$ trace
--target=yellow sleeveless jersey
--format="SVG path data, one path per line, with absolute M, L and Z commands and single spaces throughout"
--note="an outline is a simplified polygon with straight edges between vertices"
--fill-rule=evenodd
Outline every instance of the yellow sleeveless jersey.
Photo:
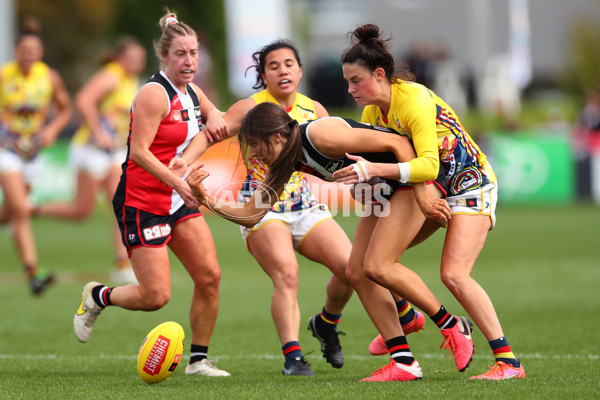
M 53 86 L 51 80 L 50 68 L 44 63 L 40 61 L 34 63 L 29 73 L 25 76 L 15 60 L 3 65 L 0 71 L 0 120 L 4 126 L 11 134 L 23 137 L 31 137 L 39 132 L 45 121 L 53 95 Z
M 132 75 L 128 75 L 121 65 L 115 62 L 109 62 L 101 69 L 113 76 L 116 81 L 116 86 L 101 102 L 99 108 L 101 123 L 105 131 L 117 137 L 118 139 L 119 147 L 125 147 L 129 131 L 130 113 L 131 105 L 139 87 L 139 82 L 137 76 Z M 74 143 L 86 143 L 90 141 L 92 137 L 92 131 L 88 124 L 82 123 L 72 139 Z
M 300 172 L 294 172 L 286 185 L 282 194 L 278 202 L 273 205 L 272 210 L 276 212 L 295 211 L 312 207 L 318 203 L 317 199 L 313 196 L 308 187 L 308 183 L 304 173 Z M 248 173 L 246 180 L 240 192 L 240 200 L 243 201 L 249 199 L 260 181 L 264 179 L 266 172 L 267 166 L 263 163 L 255 158 L 248 158 L 248 149 L 244 147 L 243 151 Z M 300 123 L 316 119 L 317 115 L 313 101 L 303 94 L 297 93 L 296 98 L 291 108 L 287 110 L 289 115 Z M 275 98 L 265 89 L 251 96 L 257 103 L 270 102 L 279 104 Z
M 387 116 L 383 116 L 380 107 L 371 104 L 364 108 L 361 120 L 376 126 L 390 128 L 407 137 L 413 144 L 417 158 L 410 161 L 410 182 L 422 182 L 436 179 L 439 168 L 443 168 L 448 186 L 449 196 L 454 196 L 496 181 L 496 176 L 485 155 L 462 126 L 454 111 L 439 97 L 423 85 L 398 79 L 392 84 L 390 109 Z

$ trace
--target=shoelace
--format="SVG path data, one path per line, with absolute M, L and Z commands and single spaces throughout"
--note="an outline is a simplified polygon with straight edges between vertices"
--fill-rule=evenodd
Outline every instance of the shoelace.
M 388 364 L 383 367 L 376 370 L 371 373 L 371 376 L 374 376 L 382 373 L 386 370 L 392 367 L 392 363 Z
M 449 357 L 452 358 L 451 350 L 452 351 L 454 351 L 456 346 L 454 340 L 453 336 L 450 334 L 446 335 L 444 335 L 444 338 L 440 346 L 440 349 L 444 348 L 448 350 Z
M 330 333 L 325 340 L 326 344 L 331 346 L 334 345 L 341 348 L 341 347 L 339 343 L 339 336 L 346 336 L 345 332 L 335 330 Z
M 486 376 L 489 376 L 494 374 L 498 372 L 504 375 L 505 371 L 513 367 L 512 365 L 504 363 L 498 363 L 494 366 L 488 365 L 491 369 L 482 375 Z

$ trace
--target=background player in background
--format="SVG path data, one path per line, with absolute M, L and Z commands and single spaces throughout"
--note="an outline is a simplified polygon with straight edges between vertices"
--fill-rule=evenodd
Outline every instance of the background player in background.
M 452 217 L 448 224 L 441 260 L 441 279 L 485 335 L 496 358 L 496 364 L 488 372 L 470 378 L 494 380 L 525 377 L 525 370 L 512 351 L 504 335 L 492 303 L 486 292 L 471 276 L 471 272 L 488 234 L 495 224 L 495 211 L 497 196 L 497 180 L 487 158 L 464 129 L 455 113 L 445 102 L 424 86 L 409 81 L 410 75 L 395 75 L 395 62 L 387 47 L 388 40 L 382 40 L 378 25 L 366 24 L 356 29 L 352 34 L 355 39 L 354 45 L 346 51 L 342 57 L 344 78 L 349 82 L 348 90 L 359 105 L 364 106 L 362 121 L 377 126 L 392 129 L 406 136 L 412 141 L 417 157 L 411 161 L 397 164 L 376 165 L 365 163 L 369 177 L 383 173 L 402 182 L 416 183 L 435 178 L 441 169 L 445 174 L 448 190 L 447 201 L 452 211 Z M 402 273 L 400 264 L 393 269 L 383 270 L 383 264 L 376 264 L 379 282 L 394 293 L 402 295 L 408 281 Z M 348 183 L 356 183 L 356 173 L 347 169 L 337 173 Z M 427 221 L 421 241 L 438 229 L 440 225 Z M 399 235 L 406 235 L 406 244 L 413 241 L 409 232 L 401 230 Z M 354 176 L 349 180 L 343 177 L 343 173 Z M 436 322 L 434 314 L 426 312 Z M 409 300 L 425 311 L 418 303 Z
M 221 274 L 211 233 L 204 219 L 196 208 L 198 203 L 182 177 L 187 166 L 179 157 L 191 141 L 197 138 L 206 142 L 206 137 L 199 132 L 204 121 L 208 130 L 220 135 L 227 135 L 227 126 L 222 114 L 209 100 L 200 89 L 191 83 L 197 66 L 198 41 L 195 32 L 186 24 L 179 22 L 175 14 L 168 12 L 158 21 L 162 30 L 161 38 L 155 42 L 155 51 L 164 68 L 152 77 L 139 91 L 132 105 L 131 122 L 127 158 L 123 165 L 123 172 L 113 200 L 114 210 L 138 283 L 125 286 L 109 287 L 96 282 L 90 282 L 84 286 L 81 303 L 74 317 L 75 334 L 81 342 L 88 342 L 97 317 L 105 307 L 113 305 L 130 310 L 150 311 L 160 309 L 169 301 L 171 293 L 169 256 L 167 244 L 186 269 L 194 282 L 190 312 L 191 340 L 191 352 L 186 374 L 213 376 L 229 376 L 228 372 L 218 369 L 207 359 L 208 347 L 217 317 L 219 302 L 219 286 Z M 170 163 L 177 164 L 173 169 L 169 168 Z
M 39 172 L 40 164 L 37 156 L 41 148 L 51 145 L 68 123 L 71 117 L 71 107 L 69 95 L 60 74 L 43 62 L 43 44 L 39 34 L 39 23 L 32 18 L 25 21 L 23 31 L 19 34 L 14 47 L 14 60 L 3 65 L 0 71 L 0 185 L 3 191 L 4 201 L 0 210 L 0 221 L 10 223 L 12 235 L 20 258 L 28 278 L 32 293 L 37 295 L 41 293 L 53 279 L 52 272 L 39 268 L 35 243 L 31 225 L 30 208 L 28 197 L 32 184 Z
M 254 193 L 252 200 L 242 205 L 209 196 L 203 191 L 201 183 L 206 172 L 194 167 L 186 179 L 199 201 L 223 217 L 244 226 L 252 226 L 269 210 L 258 199 L 273 205 L 294 170 L 303 170 L 327 180 L 332 180 L 332 172 L 353 163 L 345 154 L 357 151 L 370 160 L 391 163 L 414 158 L 414 151 L 405 138 L 390 130 L 377 130 L 368 125 L 336 117 L 326 117 L 300 125 L 287 114 L 285 109 L 273 103 L 267 102 L 257 105 L 247 113 L 240 131 L 240 141 L 250 146 L 250 154 L 270 166 L 264 180 Z M 359 220 L 346 273 L 371 319 L 385 339 L 392 358 L 390 364 L 372 374 L 366 381 L 408 381 L 422 378 L 421 368 L 411 353 L 397 315 L 390 291 L 377 283 L 379 276 L 375 274 L 378 264 L 398 260 L 405 246 L 418 239 L 417 235 L 427 218 L 447 220 L 450 216 L 450 209 L 441 197 L 443 192 L 438 185 L 413 184 L 414 195 L 410 185 L 401 185 L 395 180 L 388 182 L 389 191 L 386 197 L 379 199 L 384 209 L 369 209 Z M 421 308 L 428 311 L 436 310 L 434 321 L 438 322 L 443 336 L 451 343 L 460 372 L 467 367 L 473 353 L 473 344 L 470 338 L 470 321 L 463 317 L 454 317 L 445 310 L 418 275 L 406 268 L 406 289 L 401 293 L 408 301 L 418 300 Z M 412 235 L 408 240 L 404 234 L 395 234 L 398 230 L 398 221 L 402 221 L 401 229 Z M 364 177 L 363 181 L 369 181 L 369 177 Z M 360 169 L 360 162 L 355 168 Z
M 126 156 L 129 127 L 129 115 L 132 102 L 139 87 L 138 76 L 144 69 L 146 64 L 146 51 L 135 38 L 127 36 L 119 39 L 113 52 L 107 55 L 104 64 L 80 90 L 75 100 L 82 119 L 81 125 L 73 137 L 70 147 L 70 161 L 77 173 L 77 182 L 75 199 L 71 202 L 61 202 L 44 204 L 35 209 L 35 213 L 39 215 L 81 220 L 87 219 L 92 213 L 97 201 L 97 191 L 102 189 L 110 205 L 121 174 L 121 166 Z M 111 273 L 111 280 L 116 283 L 135 283 L 136 279 L 128 258 L 126 249 L 121 242 L 119 228 L 113 219 L 112 230 L 115 262 L 115 266 Z
M 313 261 L 323 264 L 333 272 L 326 289 L 327 297 L 321 313 L 309 318 L 309 329 L 320 342 L 323 356 L 334 368 L 342 368 L 344 360 L 339 340 L 337 327 L 343 310 L 354 291 L 345 278 L 345 269 L 351 249 L 351 244 L 345 233 L 332 217 L 326 205 L 319 203 L 310 190 L 304 173 L 293 173 L 280 199 L 258 223 L 251 227 L 241 227 L 241 232 L 248 249 L 273 282 L 273 292 L 271 302 L 271 312 L 279 337 L 285 359 L 282 374 L 314 376 L 303 355 L 299 340 L 299 329 L 301 317 L 297 297 L 299 267 L 294 250 Z M 250 68 L 256 69 L 256 83 L 253 89 L 263 89 L 257 93 L 232 105 L 225 114 L 231 136 L 237 135 L 243 119 L 249 110 L 260 103 L 269 102 L 283 106 L 293 119 L 303 122 L 329 115 L 321 104 L 297 92 L 302 76 L 302 66 L 297 49 L 290 41 L 276 40 L 253 54 L 254 63 Z M 249 155 L 247 146 L 242 148 L 247 170 L 247 177 L 238 197 L 240 202 L 247 202 L 256 188 L 264 178 L 267 167 L 263 161 Z

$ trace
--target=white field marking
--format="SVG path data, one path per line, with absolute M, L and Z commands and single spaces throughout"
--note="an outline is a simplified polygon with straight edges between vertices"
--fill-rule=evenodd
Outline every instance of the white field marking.
M 96 359 L 104 359 L 108 360 L 117 359 L 137 359 L 137 355 L 119 355 L 105 354 L 85 356 L 80 356 L 74 355 L 70 356 L 55 354 L 0 354 L 0 359 L 10 360 L 17 359 L 40 360 L 81 359 L 81 360 Z M 519 359 L 523 360 L 532 359 L 549 359 L 556 360 L 579 359 L 587 359 L 596 361 L 600 359 L 600 355 L 596 354 L 555 354 L 551 355 L 538 353 L 530 354 L 518 354 Z M 279 359 L 283 356 L 280 354 L 253 354 L 242 356 L 247 359 Z M 442 359 L 448 356 L 445 354 L 434 353 L 419 354 L 417 358 L 434 359 Z M 373 356 L 367 355 L 345 355 L 345 359 L 364 360 L 374 358 Z M 208 358 L 221 359 L 236 358 L 240 355 L 231 356 L 223 355 Z M 189 359 L 189 354 L 181 358 Z

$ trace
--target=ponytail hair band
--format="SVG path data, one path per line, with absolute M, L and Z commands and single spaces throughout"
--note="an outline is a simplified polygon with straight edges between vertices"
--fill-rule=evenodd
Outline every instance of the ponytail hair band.
M 165 27 L 164 25 L 165 30 L 170 24 L 175 24 L 179 22 L 176 17 L 170 16 L 168 17 L 167 17 L 165 21 Z
M 290 129 L 293 129 L 295 125 L 299 125 L 298 124 L 297 120 L 293 119 L 292 120 L 287 123 L 289 124 L 287 124 Z

